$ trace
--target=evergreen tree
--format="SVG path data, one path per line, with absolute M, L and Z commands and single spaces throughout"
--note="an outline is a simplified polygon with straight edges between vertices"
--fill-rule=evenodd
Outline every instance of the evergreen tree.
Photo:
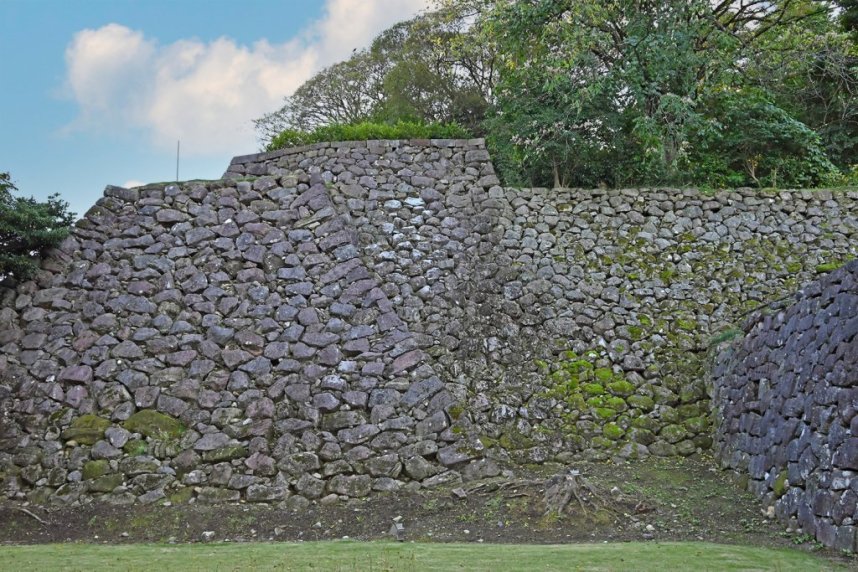
M 12 196 L 17 189 L 8 172 L 0 172 L 0 279 L 11 277 L 18 281 L 27 280 L 38 269 L 38 260 L 50 249 L 56 246 L 67 236 L 75 215 L 68 211 L 69 204 L 62 200 L 56 194 L 49 197 L 46 202 L 39 202 L 33 197 L 28 198 Z

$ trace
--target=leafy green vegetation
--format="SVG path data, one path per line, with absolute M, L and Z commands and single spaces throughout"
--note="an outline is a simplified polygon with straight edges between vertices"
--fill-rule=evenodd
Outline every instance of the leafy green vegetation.
M 281 108 L 254 121 L 264 146 L 285 130 L 310 131 L 322 126 L 355 124 L 368 121 L 389 124 L 401 121 L 416 123 L 455 123 L 478 135 L 488 106 L 495 74 L 494 64 L 495 56 L 490 47 L 477 42 L 474 33 L 481 24 L 473 19 L 470 5 L 450 5 L 393 26 L 376 37 L 369 48 L 355 51 L 349 59 L 326 68 L 304 83 L 290 96 L 285 98 Z
M 858 129 L 855 93 L 858 81 L 852 47 L 837 30 L 835 11 L 823 3 L 802 0 L 746 3 L 691 0 L 645 3 L 634 0 L 611 2 L 548 1 L 495 3 L 484 12 L 484 37 L 496 45 L 500 59 L 496 113 L 490 116 L 488 131 L 501 170 L 508 180 L 524 184 L 592 186 L 604 183 L 615 186 L 649 183 L 692 183 L 714 186 L 829 185 L 842 177 L 830 160 L 836 158 L 843 174 L 852 169 L 838 145 L 854 160 Z M 814 115 L 822 99 L 842 114 L 829 124 Z M 808 72 L 830 64 L 830 74 Z M 794 86 L 789 92 L 780 86 L 788 79 Z M 810 50 L 823 42 L 828 51 Z
M 75 214 L 68 211 L 68 203 L 60 199 L 58 194 L 52 195 L 44 202 L 39 202 L 34 198 L 17 197 L 12 194 L 17 189 L 8 172 L 0 172 L 0 279 L 10 276 L 19 281 L 29 279 L 38 268 L 38 260 L 49 250 L 57 246 L 68 234 L 70 226 L 74 220 Z
M 365 121 L 360 123 L 348 124 L 335 124 L 317 128 L 309 132 L 293 129 L 286 129 L 272 139 L 266 148 L 268 151 L 320 142 L 337 141 L 351 141 L 395 139 L 462 139 L 469 138 L 470 134 L 463 128 L 453 123 L 423 123 L 411 121 L 398 121 L 390 124 Z
M 390 28 L 377 37 L 370 48 L 317 74 L 286 99 L 284 107 L 255 121 L 264 144 L 281 134 L 289 141 L 303 140 L 295 131 L 305 132 L 327 125 L 410 122 L 454 122 L 487 139 L 500 174 L 507 184 L 526 186 L 605 186 L 692 184 L 705 187 L 806 187 L 858 184 L 858 52 L 854 1 L 779 0 L 772 2 L 710 2 L 706 0 L 670 0 L 663 2 L 574 0 L 532 0 L 524 3 L 492 0 L 438 0 L 438 10 Z M 323 138 L 363 138 L 331 132 Z
M 817 556 L 797 550 L 711 544 L 702 542 L 579 544 L 557 545 L 520 545 L 347 542 L 309 542 L 294 544 L 278 543 L 179 545 L 133 545 L 111 546 L 76 544 L 16 546 L 2 546 L 0 554 L 10 570 L 127 570 L 150 569 L 215 570 L 401 570 L 405 571 L 490 570 L 495 572 L 543 570 L 577 570 L 600 571 L 625 570 L 653 571 L 687 569 L 691 561 L 696 570 L 768 570 L 791 571 L 844 569 Z

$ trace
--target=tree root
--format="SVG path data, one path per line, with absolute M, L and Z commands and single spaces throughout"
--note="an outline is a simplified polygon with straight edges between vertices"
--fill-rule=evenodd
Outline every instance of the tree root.
M 578 507 L 586 516 L 591 510 L 596 511 L 603 509 L 609 506 L 604 498 L 588 480 L 581 476 L 579 471 L 570 468 L 567 472 L 553 476 L 546 481 L 544 494 L 545 516 L 554 513 L 558 515 L 564 514 L 573 500 L 577 503 Z
M 23 513 L 31 517 L 36 520 L 43 525 L 48 525 L 48 522 L 43 519 L 31 511 L 25 508 L 21 507 L 15 507 L 18 511 Z

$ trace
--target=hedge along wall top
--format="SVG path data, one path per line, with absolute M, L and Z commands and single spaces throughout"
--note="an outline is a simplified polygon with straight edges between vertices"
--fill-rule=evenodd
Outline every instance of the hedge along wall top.
M 128 502 L 195 497 L 202 501 L 245 500 L 303 502 L 329 494 L 359 496 L 378 490 L 434 485 L 498 473 L 497 461 L 541 461 L 553 457 L 690 453 L 711 446 L 708 396 L 701 371 L 709 341 L 752 308 L 785 295 L 831 265 L 856 255 L 858 193 L 790 191 L 769 194 L 746 190 L 713 195 L 670 189 L 597 191 L 500 188 L 482 141 L 435 140 L 325 144 L 233 159 L 224 181 L 108 190 L 36 280 L 6 294 L 0 316 L 0 362 L 3 420 L 0 461 L 5 494 L 64 503 L 102 493 Z

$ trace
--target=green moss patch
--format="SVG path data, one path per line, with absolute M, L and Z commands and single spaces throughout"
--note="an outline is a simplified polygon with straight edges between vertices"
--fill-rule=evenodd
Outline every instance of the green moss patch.
M 123 447 L 123 451 L 129 455 L 134 456 L 142 455 L 147 453 L 148 449 L 148 445 L 145 440 L 135 439 L 130 439 Z
M 203 461 L 208 462 L 217 462 L 228 461 L 239 458 L 246 457 L 248 453 L 247 448 L 243 446 L 236 445 L 234 446 L 229 446 L 209 451 L 204 451 L 202 454 Z
M 111 492 L 124 482 L 124 476 L 121 474 L 116 473 L 112 474 L 104 475 L 94 480 L 89 483 L 89 490 L 92 492 L 98 492 L 107 493 Z
M 186 431 L 186 427 L 178 420 L 166 414 L 153 410 L 142 410 L 129 417 L 123 424 L 124 428 L 130 431 L 142 434 L 147 437 L 165 440 L 178 438 Z
M 109 461 L 103 459 L 90 461 L 85 463 L 82 472 L 82 478 L 85 480 L 91 480 L 106 474 L 109 470 Z
M 603 426 L 602 432 L 605 437 L 614 441 L 621 439 L 625 434 L 625 432 L 620 426 L 613 422 L 610 422 Z
M 629 396 L 635 392 L 635 386 L 626 380 L 620 379 L 621 380 L 614 381 L 608 384 L 608 389 L 612 394 L 622 396 Z
M 194 497 L 194 493 L 193 488 L 189 487 L 183 487 L 172 493 L 169 497 L 170 502 L 176 505 L 181 504 L 186 504 Z
M 778 498 L 782 497 L 787 491 L 789 487 L 786 471 L 782 471 L 778 476 L 775 481 L 773 485 L 773 492 L 775 497 Z
M 79 417 L 72 422 L 69 428 L 62 432 L 62 438 L 67 441 L 75 441 L 80 444 L 92 445 L 103 437 L 105 431 L 111 424 L 110 420 L 93 414 L 88 414 Z

